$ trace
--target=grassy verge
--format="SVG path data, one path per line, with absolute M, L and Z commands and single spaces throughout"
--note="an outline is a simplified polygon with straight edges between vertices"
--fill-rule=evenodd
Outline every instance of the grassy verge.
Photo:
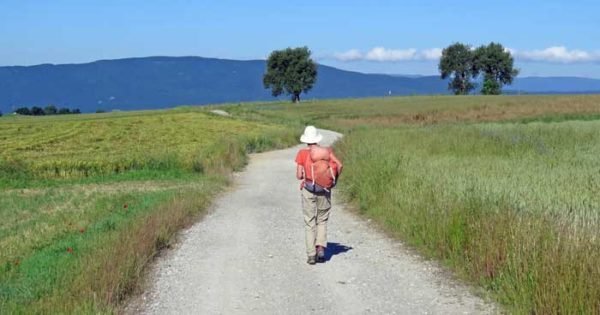
M 457 271 L 460 276 L 482 285 L 513 313 L 556 314 L 598 314 L 600 310 L 600 266 L 597 262 L 600 258 L 600 199 L 597 193 L 600 189 L 600 164 L 597 159 L 600 150 L 599 121 L 565 121 L 557 123 L 440 125 L 356 129 L 337 146 L 346 166 L 343 181 L 347 196 L 351 196 L 364 214 L 379 221 L 391 232 L 432 257 L 440 259 Z
M 179 109 L 171 111 L 108 114 L 61 118 L 51 117 L 19 117 L 1 122 L 0 137 L 4 149 L 0 154 L 0 214 L 3 218 L 0 230 L 0 313 L 42 313 L 112 313 L 118 311 L 119 304 L 136 286 L 148 261 L 162 248 L 169 245 L 176 231 L 196 220 L 203 212 L 212 197 L 227 184 L 230 172 L 241 168 L 246 162 L 246 153 L 286 146 L 295 142 L 295 134 L 285 127 L 268 123 L 260 123 L 212 116 L 196 109 Z
M 2 245 L 7 251 L 2 253 L 3 267 L 0 277 L 2 281 L 0 309 L 7 313 L 82 313 L 111 312 L 121 299 L 134 288 L 143 268 L 151 257 L 161 248 L 167 245 L 174 233 L 202 212 L 211 196 L 224 185 L 223 179 L 197 179 L 193 187 L 186 189 L 174 188 L 151 192 L 141 188 L 139 192 L 121 193 L 98 192 L 82 201 L 89 205 L 81 205 L 71 210 L 51 206 L 49 210 L 59 212 L 55 215 L 42 214 L 30 220 L 19 219 L 13 226 L 3 230 Z M 28 204 L 27 209 L 35 207 L 26 196 L 21 201 Z M 76 195 L 63 190 L 62 195 L 66 197 Z M 48 200 L 40 208 L 48 207 Z M 77 187 L 86 191 L 88 187 Z M 27 210 L 21 210 L 20 217 Z M 106 189 L 114 189 L 109 184 Z M 136 183 L 127 183 L 130 187 Z

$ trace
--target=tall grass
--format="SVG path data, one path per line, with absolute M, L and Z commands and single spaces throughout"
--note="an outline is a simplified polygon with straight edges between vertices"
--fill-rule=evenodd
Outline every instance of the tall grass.
M 567 121 L 556 123 L 449 125 L 433 125 L 424 127 L 374 128 L 356 129 L 337 146 L 346 165 L 343 182 L 347 195 L 353 198 L 363 213 L 376 219 L 392 232 L 428 254 L 441 259 L 454 268 L 463 276 L 484 286 L 513 312 L 543 314 L 600 314 L 600 232 L 600 175 L 600 145 L 599 121 Z

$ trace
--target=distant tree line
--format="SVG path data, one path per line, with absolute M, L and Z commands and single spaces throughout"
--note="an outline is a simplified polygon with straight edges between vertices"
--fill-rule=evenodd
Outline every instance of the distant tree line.
M 448 87 L 452 91 L 457 95 L 465 95 L 470 93 L 477 86 L 470 80 L 482 76 L 483 82 L 480 92 L 485 95 L 496 95 L 501 94 L 503 85 L 508 84 L 510 85 L 519 72 L 513 65 L 514 61 L 511 53 L 500 44 L 492 42 L 492 43 L 475 48 L 462 43 L 456 43 L 443 49 L 441 59 L 438 67 L 440 71 L 442 79 L 451 78 Z
M 62 108 L 58 109 L 55 105 L 50 105 L 43 108 L 35 106 L 31 107 L 32 108 L 24 107 L 19 108 L 14 112 L 21 115 L 39 116 L 50 115 L 80 114 L 81 113 L 80 109 L 76 108 L 72 110 L 68 108 Z

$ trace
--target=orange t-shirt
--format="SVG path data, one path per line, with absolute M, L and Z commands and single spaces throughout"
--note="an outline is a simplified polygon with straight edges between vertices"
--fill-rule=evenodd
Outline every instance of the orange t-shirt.
M 296 164 L 303 166 L 305 170 L 310 169 L 310 164 L 312 161 L 310 158 L 310 150 L 311 149 L 308 148 L 304 149 L 300 149 L 296 155 Z
M 307 160 L 310 153 L 310 149 L 307 148 L 299 150 L 295 159 L 295 162 L 299 165 L 305 166 L 304 165 Z
M 297 165 L 301 165 L 302 166 L 306 169 L 306 165 L 307 160 L 311 160 L 309 159 L 310 153 L 310 149 L 306 148 L 299 150 L 299 151 L 296 156 L 295 161 Z M 300 185 L 300 187 L 301 191 L 304 186 L 304 183 L 306 179 L 303 179 Z

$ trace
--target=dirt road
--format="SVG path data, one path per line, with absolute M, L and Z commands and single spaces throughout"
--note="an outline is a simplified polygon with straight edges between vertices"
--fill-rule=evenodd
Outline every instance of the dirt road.
M 246 170 L 237 175 L 235 187 L 217 200 L 213 210 L 200 222 L 182 233 L 179 244 L 158 261 L 152 272 L 152 283 L 147 292 L 128 308 L 128 312 L 147 314 L 305 314 L 310 313 L 335 314 L 485 314 L 494 312 L 492 307 L 470 293 L 468 289 L 450 280 L 432 263 L 424 261 L 408 251 L 398 242 L 391 240 L 366 221 L 343 209 L 334 192 L 334 204 L 329 224 L 329 250 L 326 263 L 311 266 L 306 263 L 302 217 L 300 205 L 299 185 L 295 177 L 294 158 L 298 148 L 289 149 L 253 155 Z M 326 145 L 340 136 L 336 133 L 324 131 Z

